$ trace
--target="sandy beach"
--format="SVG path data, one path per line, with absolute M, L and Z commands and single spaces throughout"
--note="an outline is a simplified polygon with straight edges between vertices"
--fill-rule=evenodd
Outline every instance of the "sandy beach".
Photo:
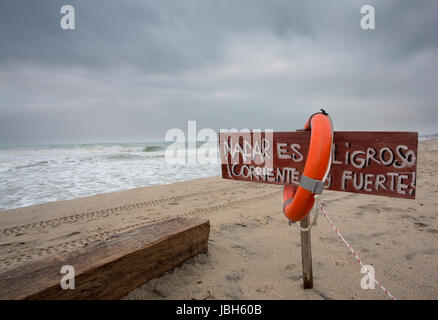
M 373 290 L 362 290 L 360 267 L 346 246 L 340 241 L 323 216 L 319 216 L 318 223 L 312 230 L 312 242 L 314 289 L 302 290 L 300 234 L 297 226 L 288 226 L 281 208 L 282 186 L 222 180 L 220 176 L 164 185 L 141 188 L 71 200 L 55 202 L 0 212 L 0 273 L 10 270 L 17 266 L 74 250 L 96 241 L 104 241 L 114 234 L 171 217 L 202 217 L 210 220 L 211 228 L 208 253 L 196 256 L 160 278 L 151 281 L 127 295 L 127 299 L 388 299 L 378 287 Z M 417 191 L 416 200 L 411 200 L 328 191 L 323 194 L 323 205 L 343 235 L 358 252 L 364 263 L 374 266 L 376 278 L 398 299 L 438 299 L 438 223 L 437 219 L 438 193 L 438 138 L 419 143 Z

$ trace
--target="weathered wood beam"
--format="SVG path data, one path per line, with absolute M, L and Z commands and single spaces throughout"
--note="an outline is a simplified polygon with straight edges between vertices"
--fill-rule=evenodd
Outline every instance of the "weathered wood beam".
M 56 256 L 24 265 L 0 274 L 0 299 L 119 299 L 134 289 L 176 267 L 189 258 L 208 250 L 208 241 L 210 226 L 208 220 L 195 218 L 191 219 L 175 218 L 131 230 L 124 233 L 116 234 L 106 241 L 96 242 L 77 250 L 67 253 L 62 256 Z M 63 276 L 60 272 L 62 265 L 70 265 L 74 267 L 75 273 L 75 289 L 62 289 L 60 283 Z
M 312 263 L 311 242 L 311 238 L 310 229 L 307 231 L 301 231 L 301 244 L 302 258 L 303 280 L 303 289 L 313 289 L 313 278 Z M 309 227 L 310 223 L 310 215 L 308 214 L 304 219 L 300 221 L 301 228 L 305 229 Z

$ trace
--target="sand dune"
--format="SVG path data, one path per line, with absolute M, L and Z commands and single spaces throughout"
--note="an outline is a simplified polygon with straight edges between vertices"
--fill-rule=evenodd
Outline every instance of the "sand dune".
M 209 252 L 191 259 L 176 269 L 140 287 L 128 295 L 126 299 L 387 299 L 380 289 L 365 290 L 360 287 L 360 266 L 322 216 L 312 231 L 314 289 L 304 291 L 301 287 L 301 266 L 300 235 L 297 226 L 288 226 L 281 210 L 281 186 L 229 181 L 214 177 L 167 185 L 142 188 L 72 200 L 56 202 L 0 212 L 0 273 L 18 265 L 53 255 L 59 255 L 96 241 L 104 241 L 113 234 L 166 218 L 177 216 L 191 217 L 197 216 L 209 219 L 211 223 Z M 398 299 L 438 299 L 438 223 L 437 219 L 438 193 L 438 139 L 419 143 L 419 157 L 416 201 L 329 191 L 324 193 L 323 202 L 327 211 L 344 236 L 358 252 L 364 263 L 374 266 L 377 278 Z

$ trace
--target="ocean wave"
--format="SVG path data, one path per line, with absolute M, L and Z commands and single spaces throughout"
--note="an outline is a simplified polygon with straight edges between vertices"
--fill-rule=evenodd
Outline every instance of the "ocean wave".
M 140 143 L 83 145 L 67 146 L 63 145 L 55 146 L 0 148 L 0 210 L 9 209 L 50 201 L 71 199 L 90 195 L 158 184 L 163 184 L 203 177 L 218 175 L 220 167 L 214 164 L 208 165 L 192 164 L 188 163 L 174 164 L 164 161 L 167 146 L 171 144 L 166 142 L 144 142 Z M 190 146 L 183 154 L 183 158 L 196 151 Z
M 13 169 L 20 169 L 36 167 L 44 166 L 50 163 L 48 162 L 50 161 L 36 161 L 38 162 L 33 162 L 28 164 L 14 167 Z
M 133 154 L 120 153 L 118 154 L 112 154 L 103 156 L 103 158 L 107 159 L 108 160 L 136 160 L 145 159 L 142 156 Z
M 151 146 L 146 146 L 143 148 L 143 152 L 153 152 L 162 151 L 166 150 L 167 147 L 166 146 L 162 146 L 150 145 Z
M 109 160 L 143 160 L 149 158 L 161 158 L 166 156 L 163 154 L 147 155 L 143 155 L 124 153 L 120 153 L 118 154 L 112 154 L 103 156 L 104 159 Z

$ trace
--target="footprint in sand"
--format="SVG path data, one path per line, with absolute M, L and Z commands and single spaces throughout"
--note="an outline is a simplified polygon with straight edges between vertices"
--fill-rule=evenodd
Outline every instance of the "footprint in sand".
M 302 279 L 302 275 L 296 275 L 294 276 L 288 276 L 287 278 L 293 281 L 300 281 Z
M 240 286 L 240 281 L 243 280 L 243 274 L 240 274 L 242 273 L 236 271 L 232 271 L 232 273 L 228 274 L 225 275 L 225 279 L 230 282 L 229 283 L 229 287 L 225 290 L 224 294 L 227 298 L 232 299 L 236 299 L 237 301 L 237 297 L 242 295 L 243 293 L 242 289 Z
M 285 268 L 286 271 L 290 271 L 295 269 L 296 268 L 296 264 L 288 264 Z
M 229 274 L 228 273 L 225 277 L 226 280 L 236 282 L 234 281 L 239 281 L 243 279 L 243 275 L 237 272 L 232 272 L 234 273 Z
M 415 222 L 414 224 L 419 227 L 426 227 L 429 225 L 424 223 L 419 222 Z
M 415 253 L 412 253 L 404 255 L 405 259 L 410 260 L 414 259 L 412 258 L 417 254 Z
M 269 293 L 275 288 L 271 285 L 266 285 L 268 286 L 265 286 L 261 288 L 257 288 L 256 291 L 256 292 L 264 294 Z
M 234 245 L 230 247 L 234 249 L 235 249 L 240 253 L 238 254 L 244 257 L 250 257 L 254 256 L 254 253 L 246 248 L 239 245 Z

